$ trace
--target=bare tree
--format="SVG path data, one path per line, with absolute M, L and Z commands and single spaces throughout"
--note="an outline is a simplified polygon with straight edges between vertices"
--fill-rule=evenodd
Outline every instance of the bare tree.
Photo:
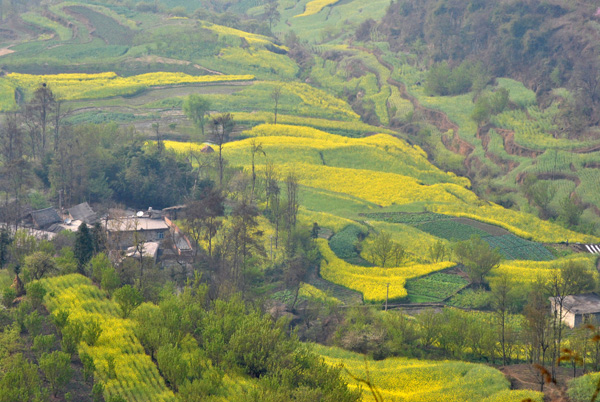
M 257 143 L 255 139 L 251 139 L 251 153 L 252 175 L 252 192 L 251 190 L 252 199 L 254 199 L 255 193 L 256 176 L 255 169 L 255 155 L 258 153 L 263 154 L 261 155 L 266 156 L 266 154 L 263 149 L 261 143 Z
M 276 125 L 277 123 L 278 107 L 281 94 L 281 85 L 276 85 L 271 93 L 271 97 L 274 101 L 275 102 L 274 109 L 274 124 Z
M 210 140 L 219 147 L 219 185 L 222 189 L 223 183 L 223 164 L 222 149 L 224 144 L 229 141 L 230 136 L 233 131 L 235 124 L 233 117 L 229 112 L 215 116 L 212 120 L 212 128 Z

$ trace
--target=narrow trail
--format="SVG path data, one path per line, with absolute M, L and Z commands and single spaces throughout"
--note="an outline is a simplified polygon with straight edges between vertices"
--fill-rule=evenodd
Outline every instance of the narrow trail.
M 309 272 L 307 279 L 307 283 L 322 291 L 323 291 L 340 300 L 345 306 L 353 306 L 363 303 L 363 298 L 361 293 L 349 289 L 326 280 L 321 277 L 318 267 L 313 267 Z

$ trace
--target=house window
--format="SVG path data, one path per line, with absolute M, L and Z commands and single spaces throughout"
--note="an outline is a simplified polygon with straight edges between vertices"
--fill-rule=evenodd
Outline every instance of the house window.
M 158 239 L 164 239 L 164 232 L 159 232 L 158 235 Z

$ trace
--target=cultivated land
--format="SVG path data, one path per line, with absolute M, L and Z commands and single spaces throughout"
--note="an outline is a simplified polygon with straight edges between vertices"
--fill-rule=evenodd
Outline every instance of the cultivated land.
M 0 39 L 0 62 L 5 73 L 0 78 L 0 112 L 18 111 L 44 82 L 68 112 L 67 123 L 116 123 L 143 131 L 152 147 L 158 130 L 163 136 L 166 149 L 175 151 L 197 168 L 205 141 L 181 109 L 188 95 L 198 94 L 210 102 L 210 114 L 231 113 L 238 126 L 222 150 L 231 177 L 237 172 L 255 172 L 262 184 L 270 167 L 274 167 L 283 192 L 286 178 L 293 175 L 299 183 L 298 221 L 305 226 L 319 224 L 317 246 L 321 259 L 296 292 L 281 292 L 276 298 L 349 308 L 365 304 L 443 303 L 468 289 L 472 281 L 460 268 L 451 245 L 477 236 L 503 257 L 486 278 L 490 281 L 506 276 L 527 290 L 535 283 L 552 280 L 557 267 L 576 263 L 597 273 L 595 255 L 574 252 L 569 243 L 600 243 L 596 226 L 600 221 L 600 143 L 595 135 L 575 140 L 561 135 L 558 125 L 561 96 L 544 105 L 537 104 L 536 94 L 517 80 L 498 77 L 479 90 L 483 94 L 508 89 L 508 107 L 479 126 L 473 119 L 475 91 L 453 96 L 432 96 L 423 85 L 428 73 L 415 54 L 394 52 L 381 34 L 373 29 L 368 40 L 351 39 L 353 30 L 368 19 L 381 20 L 390 1 L 278 1 L 279 19 L 273 23 L 274 37 L 250 33 L 197 18 L 132 10 L 122 6 L 64 2 L 22 14 Z M 120 317 L 117 304 L 82 275 L 69 275 L 41 280 L 48 292 L 43 302 L 52 316 L 68 308 L 72 320 L 99 322 L 104 332 L 93 347 L 81 342 L 77 352 L 91 355 L 97 370 L 94 380 L 104 385 L 104 399 L 120 397 L 128 401 L 177 401 L 174 386 L 157 367 L 134 332 L 134 321 Z M 513 390 L 501 372 L 485 364 L 392 357 L 377 361 L 340 349 L 316 345 L 312 347 L 331 367 L 343 363 L 351 389 L 360 387 L 356 379 L 368 378 L 385 401 L 430 401 L 435 400 L 499 402 L 543 399 L 543 394 L 530 390 Z M 528 176 L 554 191 L 546 207 L 553 219 L 539 219 L 542 214 L 522 188 Z M 387 233 L 404 254 L 392 264 L 380 263 L 370 254 L 377 235 Z M 284 251 L 272 251 L 277 229 L 271 219 L 261 218 L 258 226 L 273 266 L 284 262 Z M 584 225 L 560 224 L 555 218 L 565 198 L 576 199 Z M 295 57 L 282 40 L 292 30 L 310 52 L 310 63 Z M 582 400 L 591 394 L 597 374 L 575 380 L 570 394 Z M 233 390 L 252 391 L 252 376 L 228 372 L 225 378 Z M 239 2 L 247 15 L 263 15 L 260 2 Z M 448 252 L 436 258 L 431 251 L 440 244 Z M 508 354 L 518 359 L 527 353 L 525 346 Z M 563 97 L 572 96 L 566 88 L 553 89 Z M 363 383 L 363 401 L 373 400 Z M 262 209 L 269 198 L 265 196 L 257 202 Z M 475 355 L 474 348 L 467 347 L 463 355 Z M 225 392 L 213 400 L 228 400 Z

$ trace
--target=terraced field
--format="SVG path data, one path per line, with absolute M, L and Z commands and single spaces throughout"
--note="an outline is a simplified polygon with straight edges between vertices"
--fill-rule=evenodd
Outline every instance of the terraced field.
M 389 358 L 381 361 L 365 360 L 363 355 L 345 351 L 341 349 L 313 345 L 313 349 L 324 357 L 327 363 L 333 365 L 342 364 L 347 371 L 347 378 L 351 387 L 360 386 L 351 376 L 364 380 L 368 378 L 384 400 L 392 402 L 427 402 L 431 401 L 466 402 L 519 402 L 525 400 L 541 402 L 544 394 L 535 391 L 521 390 L 517 391 L 511 390 L 509 382 L 500 371 L 488 366 L 461 362 L 439 361 L 431 361 L 403 358 Z M 364 401 L 375 400 L 365 389 Z

